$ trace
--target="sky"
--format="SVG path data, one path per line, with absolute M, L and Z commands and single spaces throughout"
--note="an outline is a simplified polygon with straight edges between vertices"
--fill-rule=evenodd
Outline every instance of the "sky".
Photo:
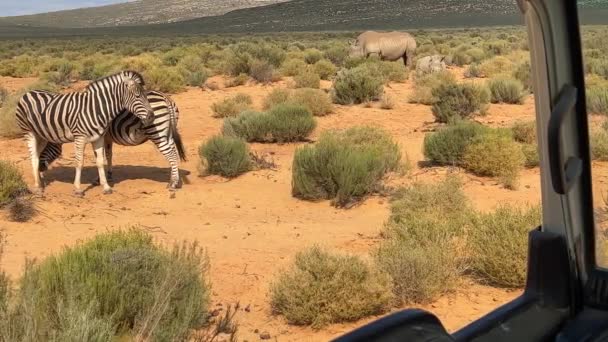
M 0 0 L 0 17 L 31 14 L 77 8 L 98 6 L 123 2 L 127 2 L 127 0 Z

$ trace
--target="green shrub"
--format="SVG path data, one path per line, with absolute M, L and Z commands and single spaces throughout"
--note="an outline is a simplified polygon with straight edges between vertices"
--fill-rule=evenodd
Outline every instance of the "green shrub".
M 302 70 L 306 70 L 307 66 L 307 64 L 301 59 L 295 59 L 291 58 L 293 59 L 288 59 L 282 64 L 281 69 L 283 75 L 288 76 L 295 76 L 302 72 Z
M 271 286 L 270 293 L 271 306 L 274 313 L 282 314 L 290 324 L 303 325 L 310 325 L 314 328 L 320 328 L 328 324 L 353 321 L 369 316 L 382 313 L 389 309 L 393 298 L 390 288 L 390 278 L 359 258 L 354 256 L 334 254 L 315 246 L 298 253 L 295 258 L 295 263 L 291 268 L 282 272 Z
M 249 79 L 249 76 L 246 74 L 241 74 L 239 75 L 231 78 L 225 82 L 225 87 L 228 88 L 240 86 L 245 85 Z
M 493 41 L 487 42 L 483 44 L 484 49 L 490 54 L 493 55 L 503 55 L 508 53 L 511 49 L 511 45 L 507 41 L 503 40 L 497 40 Z
M 274 88 L 270 94 L 264 99 L 263 104 L 263 109 L 267 110 L 277 105 L 286 103 L 290 100 L 292 93 L 289 89 L 281 88 Z
M 501 182 L 508 188 L 515 189 L 517 186 L 520 168 L 524 165 L 525 159 L 521 147 L 513 141 L 512 137 L 500 131 L 492 131 L 476 138 L 466 149 L 463 159 L 463 164 L 466 169 L 481 176 L 499 177 Z
M 608 60 L 604 59 L 590 59 L 585 61 L 585 65 L 587 73 L 595 74 L 602 77 L 606 79 L 608 79 Z
M 428 105 L 432 105 L 436 100 L 433 95 L 432 90 L 442 85 L 452 84 L 456 84 L 455 76 L 450 71 L 443 71 L 439 72 L 418 77 L 416 77 L 415 86 L 414 90 L 409 99 L 408 99 L 410 103 L 418 103 Z
M 205 159 L 206 173 L 220 175 L 227 178 L 234 178 L 250 170 L 252 166 L 248 148 L 244 140 L 238 138 L 222 136 L 215 136 L 199 147 L 199 153 L 201 160 Z
M 486 77 L 492 77 L 496 76 L 500 74 L 512 74 L 513 64 L 508 58 L 501 56 L 497 56 L 490 59 L 484 61 L 480 66 L 482 74 Z
M 355 203 L 371 193 L 378 190 L 378 185 L 386 173 L 397 170 L 401 157 L 399 148 L 385 131 L 367 127 L 360 127 L 347 130 L 343 132 L 324 132 L 315 146 L 306 146 L 297 150 L 293 162 L 292 193 L 294 197 L 306 200 L 317 200 L 330 199 L 335 206 L 343 207 Z
M 161 60 L 157 56 L 149 54 L 143 54 L 138 56 L 125 58 L 121 64 L 121 69 L 132 70 L 142 73 L 145 73 L 154 69 L 161 70 L 166 70 L 167 66 L 163 66 Z
M 536 206 L 523 209 L 510 206 L 501 206 L 491 213 L 481 213 L 477 215 L 475 227 L 470 231 L 467 239 L 471 255 L 469 268 L 480 281 L 489 285 L 511 288 L 520 288 L 525 285 L 528 250 L 528 233 L 539 226 L 541 222 L 540 207 Z
M 370 101 L 376 100 L 381 96 L 383 89 L 383 83 L 381 78 L 371 75 L 369 71 L 362 67 L 357 67 L 353 69 L 344 69 L 340 71 L 334 80 L 333 87 L 333 97 L 335 103 L 346 105 L 351 104 L 358 104 Z
M 590 135 L 591 155 L 594 160 L 608 161 L 608 132 L 604 129 L 592 131 Z
M 226 58 L 223 64 L 224 72 L 225 73 L 230 76 L 237 76 L 241 74 L 249 74 L 250 70 L 250 62 L 251 56 L 247 54 L 243 54 L 231 53 Z
M 240 137 L 249 142 L 275 142 L 282 143 L 300 141 L 304 141 L 316 126 L 316 122 L 310 111 L 305 108 L 306 107 L 290 104 L 282 104 L 274 107 L 267 113 L 246 112 L 242 113 L 236 118 L 227 118 L 224 122 L 223 131 L 225 135 Z
M 345 63 L 344 62 L 348 57 L 349 51 L 347 46 L 343 46 L 342 45 L 338 46 L 333 46 L 326 50 L 324 53 L 325 58 L 332 62 L 334 65 L 341 66 Z
M 316 63 L 322 59 L 324 54 L 320 51 L 316 49 L 308 49 L 304 51 L 304 60 L 306 63 L 311 65 Z
M 525 62 L 518 64 L 514 70 L 512 74 L 513 77 L 521 82 L 527 91 L 531 91 L 532 89 L 531 69 L 531 65 L 529 61 L 525 61 Z
M 176 93 L 184 90 L 186 83 L 186 81 L 180 72 L 175 68 L 155 68 L 148 71 L 144 74 L 147 89 L 156 90 L 167 93 Z
M 263 106 L 266 110 L 278 105 L 287 103 L 297 105 L 303 106 L 309 110 L 314 116 L 324 116 L 330 114 L 333 110 L 333 106 L 329 97 L 323 90 L 308 88 L 302 88 L 291 91 L 283 88 L 276 88 L 265 98 Z
M 0 208 L 10 203 L 18 197 L 28 192 L 28 188 L 23 179 L 20 171 L 16 167 L 16 166 L 9 162 L 0 160 Z
M 25 340 L 27 336 L 36 336 L 44 340 L 100 340 L 106 341 L 126 334 L 148 340 L 186 340 L 192 329 L 200 328 L 206 322 L 210 299 L 210 291 L 207 281 L 208 262 L 205 252 L 196 244 L 178 244 L 170 251 L 165 251 L 154 244 L 151 237 L 140 231 L 132 230 L 127 232 L 115 232 L 102 234 L 87 242 L 65 249 L 60 254 L 49 257 L 39 264 L 29 264 L 21 281 L 15 304 L 7 315 L 15 326 L 11 332 L 16 340 Z
M 73 63 L 66 61 L 61 62 L 55 69 L 50 71 L 44 75 L 44 79 L 50 83 L 55 84 L 59 86 L 67 86 L 71 83 L 74 71 L 75 71 L 75 67 Z
M 335 75 L 338 69 L 337 68 L 333 63 L 328 60 L 321 60 L 316 63 L 315 63 L 313 67 L 316 74 L 317 73 L 322 80 L 328 80 L 333 76 Z
M 475 63 L 471 63 L 465 71 L 464 76 L 467 78 L 478 78 L 482 76 L 482 72 L 479 65 Z
M 458 244 L 466 230 L 471 210 L 459 180 L 454 177 L 446 177 L 443 181 L 433 184 L 416 183 L 395 193 L 391 202 L 391 214 L 383 233 L 385 237 L 374 254 L 380 269 L 385 271 L 392 277 L 395 296 L 403 303 L 423 303 L 435 300 L 438 296 L 457 288 L 457 278 L 462 271 L 465 257 L 458 252 Z
M 524 88 L 521 82 L 515 79 L 510 78 L 502 76 L 497 77 L 492 79 L 487 82 L 489 91 L 490 90 L 492 104 L 493 103 L 522 104 L 525 96 Z
M 318 89 L 320 86 L 320 79 L 319 75 L 313 72 L 309 71 L 303 71 L 294 77 L 295 85 L 296 88 L 314 88 Z
M 538 151 L 538 146 L 535 144 L 522 144 L 521 146 L 523 154 L 525 159 L 524 166 L 527 168 L 531 168 L 538 167 L 540 164 L 540 159 Z
M 536 144 L 537 140 L 536 131 L 536 125 L 535 121 L 527 121 L 525 122 L 518 122 L 514 124 L 511 128 L 513 135 L 514 140 L 521 143 L 530 144 Z
M 439 122 L 446 122 L 469 117 L 477 113 L 484 114 L 486 110 L 489 99 L 489 95 L 487 89 L 474 84 L 451 84 L 442 84 L 437 87 L 432 89 L 432 96 L 436 99 L 432 107 L 432 112 L 435 118 Z
M 592 86 L 586 89 L 586 97 L 587 109 L 588 113 L 593 114 L 604 115 L 608 115 L 608 88 L 601 86 Z
M 40 90 L 55 91 L 57 90 L 55 86 L 44 82 L 38 82 L 28 87 L 20 90 L 13 94 L 8 96 L 0 109 L 0 136 L 6 138 L 16 138 L 22 136 L 22 131 L 17 123 L 15 114 L 18 103 L 23 95 L 30 90 Z
M 400 62 L 393 62 L 383 61 L 375 59 L 368 59 L 357 68 L 365 69 L 371 76 L 382 78 L 383 83 L 396 82 L 402 83 L 408 80 L 409 70 Z
M 472 48 L 467 50 L 466 49 L 466 54 L 470 57 L 471 63 L 478 63 L 484 60 L 487 56 L 485 52 L 481 49 L 477 48 Z
M 275 74 L 274 67 L 269 63 L 265 61 L 255 60 L 251 62 L 249 74 L 252 78 L 258 82 L 266 84 L 270 83 L 275 79 Z
M 201 87 L 205 84 L 207 80 L 209 75 L 207 70 L 202 69 L 202 70 L 191 72 L 187 71 L 183 72 L 186 84 L 189 86 L 196 87 Z
M 243 112 L 250 109 L 252 105 L 252 100 L 250 96 L 242 93 L 239 93 L 234 96 L 225 99 L 212 105 L 212 109 L 214 113 L 213 117 L 219 118 L 234 117 Z
M 1 86 L 0 87 L 0 108 L 2 107 L 7 100 L 9 98 L 10 94 L 7 89 Z
M 489 128 L 473 122 L 462 121 L 441 129 L 435 133 L 425 135 L 423 148 L 426 159 L 432 163 L 438 165 L 456 165 L 461 166 L 467 147 L 480 136 L 487 133 Z
M 452 55 L 452 64 L 459 66 L 463 66 L 471 63 L 472 62 L 472 58 L 465 52 L 467 51 L 457 50 Z

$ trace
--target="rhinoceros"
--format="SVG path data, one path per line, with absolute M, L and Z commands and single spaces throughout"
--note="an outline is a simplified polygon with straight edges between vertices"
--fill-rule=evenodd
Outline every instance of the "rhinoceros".
M 408 33 L 395 31 L 391 32 L 383 32 L 367 31 L 360 34 L 357 39 L 351 41 L 351 46 L 350 57 L 368 57 L 376 53 L 382 60 L 395 61 L 403 57 L 404 64 L 408 66 L 412 64 L 416 48 L 416 42 L 413 36 Z
M 432 73 L 439 72 L 446 69 L 445 56 L 437 55 L 430 56 L 426 56 L 417 60 L 416 67 L 416 73 L 421 76 L 427 74 Z

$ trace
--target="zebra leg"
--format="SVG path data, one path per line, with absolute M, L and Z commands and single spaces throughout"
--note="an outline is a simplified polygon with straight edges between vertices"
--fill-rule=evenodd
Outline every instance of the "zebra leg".
M 105 142 L 105 146 L 104 165 L 106 165 L 107 166 L 106 175 L 108 183 L 112 183 L 113 179 L 112 174 L 112 148 L 113 144 L 111 138 L 106 137 Z M 92 184 L 96 186 L 100 185 L 100 180 L 98 176 L 94 183 Z M 97 159 L 97 152 L 95 152 L 95 156 Z
M 34 193 L 42 196 L 43 190 L 41 175 L 39 170 L 40 164 L 40 155 L 45 146 L 47 142 L 34 134 L 34 133 L 29 132 L 26 137 L 28 147 L 30 154 L 33 172 L 34 184 Z
M 168 162 L 169 162 L 171 171 L 170 180 L 168 187 L 171 191 L 178 189 L 182 187 L 181 180 L 179 174 L 179 156 L 174 142 L 172 139 L 168 141 L 164 140 L 158 144 L 159 149 Z M 165 148 L 161 148 L 161 146 L 166 146 Z M 167 146 L 171 146 L 168 149 Z
M 100 183 L 103 187 L 103 194 L 112 194 L 112 189 L 109 185 L 106 178 L 104 166 L 105 149 L 104 148 L 104 139 L 99 139 L 91 143 L 94 149 L 96 156 L 96 165 L 98 169 L 99 179 L 100 179 Z
M 74 194 L 79 197 L 84 197 L 84 192 L 81 188 L 81 177 L 84 160 L 84 153 L 86 145 L 86 140 L 82 137 L 76 137 L 74 143 L 75 141 L 75 152 L 76 168 L 74 184 Z

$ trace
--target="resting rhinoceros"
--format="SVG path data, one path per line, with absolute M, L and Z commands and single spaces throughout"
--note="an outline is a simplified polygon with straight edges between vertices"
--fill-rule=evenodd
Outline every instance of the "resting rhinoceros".
M 416 73 L 421 76 L 426 74 L 438 72 L 446 69 L 445 56 L 437 55 L 431 56 L 426 56 L 417 60 L 416 67 Z
M 416 46 L 416 42 L 413 36 L 408 33 L 395 31 L 391 32 L 383 32 L 367 31 L 360 34 L 356 40 L 351 41 L 351 46 L 350 57 L 368 57 L 373 54 L 377 54 L 382 60 L 395 61 L 402 57 L 406 66 L 411 65 L 414 57 Z

